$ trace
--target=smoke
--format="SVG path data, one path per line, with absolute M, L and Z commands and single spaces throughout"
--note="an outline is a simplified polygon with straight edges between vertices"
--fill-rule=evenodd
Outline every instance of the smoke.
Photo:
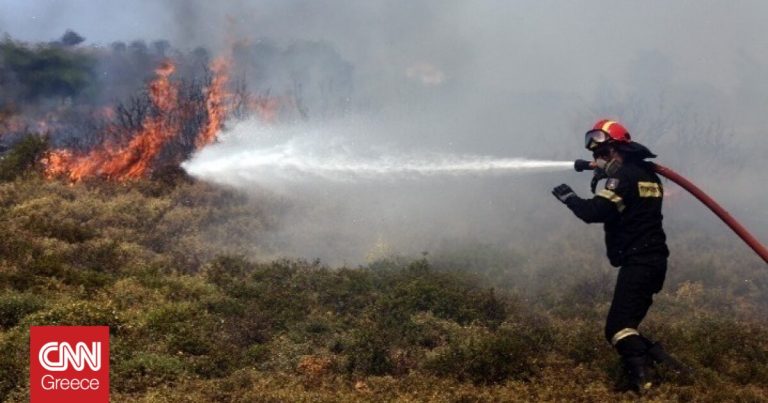
M 375 143 L 374 139 L 381 139 L 386 126 L 374 119 L 346 118 L 320 123 L 266 126 L 259 119 L 237 123 L 220 137 L 219 142 L 203 149 L 181 167 L 199 179 L 234 187 L 246 193 L 260 194 L 265 191 L 276 193 L 291 203 L 279 219 L 280 227 L 266 239 L 260 234 L 260 242 L 272 245 L 276 256 L 297 256 L 311 259 L 318 258 L 333 264 L 358 264 L 395 254 L 414 255 L 440 247 L 445 242 L 487 242 L 494 238 L 507 240 L 518 239 L 519 230 L 508 224 L 520 202 L 529 199 L 526 195 L 512 195 L 529 185 L 530 179 L 557 172 L 572 171 L 573 162 L 456 154 L 448 152 L 407 150 L 395 143 Z
M 482 163 L 524 156 L 532 160 L 569 160 L 586 157 L 580 136 L 597 118 L 612 117 L 626 124 L 635 139 L 660 155 L 659 161 L 683 173 L 714 196 L 763 239 L 768 236 L 764 206 L 768 201 L 761 186 L 768 143 L 763 139 L 768 117 L 763 111 L 768 99 L 768 53 L 761 28 L 768 3 L 755 0 L 735 4 L 713 1 L 581 2 L 556 1 L 480 2 L 423 0 L 404 3 L 290 0 L 209 2 L 179 1 L 90 2 L 50 1 L 0 1 L 0 28 L 21 39 L 47 41 L 72 28 L 94 46 L 119 41 L 168 39 L 177 49 L 207 48 L 213 56 L 244 42 L 237 57 L 250 66 L 233 74 L 233 80 L 246 79 L 251 87 L 278 96 L 289 93 L 306 100 L 291 117 L 268 126 L 231 122 L 220 143 L 204 150 L 185 166 L 195 175 L 244 188 L 259 186 L 288 194 L 294 206 L 283 222 L 283 253 L 357 260 L 373 245 L 387 245 L 393 252 L 429 250 L 445 238 L 473 239 L 518 248 L 540 243 L 557 244 L 549 235 L 558 227 L 577 240 L 575 248 L 594 248 L 596 243 L 578 237 L 585 228 L 576 222 L 549 194 L 550 188 L 564 181 L 586 197 L 588 176 L 556 171 L 428 176 L 413 173 L 443 163 Z M 672 240 L 678 228 L 708 224 L 702 231 L 723 231 L 716 220 L 685 195 L 667 200 L 667 223 Z M 386 180 L 362 167 L 402 171 Z M 281 154 L 283 167 L 265 163 L 265 158 Z

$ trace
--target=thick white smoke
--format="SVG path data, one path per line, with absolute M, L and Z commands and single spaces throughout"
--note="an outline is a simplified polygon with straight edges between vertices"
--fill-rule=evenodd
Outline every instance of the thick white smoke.
M 447 241 L 506 242 L 526 236 L 512 224 L 531 203 L 544 197 L 554 204 L 546 189 L 554 179 L 541 177 L 572 170 L 573 162 L 499 157 L 450 152 L 449 148 L 421 149 L 402 142 L 377 142 L 389 128 L 372 120 L 347 118 L 335 122 L 266 126 L 255 120 L 238 123 L 221 135 L 219 142 L 207 147 L 183 164 L 184 170 L 197 178 L 234 187 L 244 192 L 258 194 L 266 192 L 280 195 L 287 203 L 278 220 L 279 228 L 269 234 L 254 234 L 254 244 L 270 244 L 275 255 L 319 259 L 332 264 L 357 264 L 394 254 L 417 255 L 424 251 L 431 251 Z
M 548 194 L 552 187 L 565 182 L 587 197 L 589 177 L 575 173 L 494 169 L 495 175 L 476 174 L 500 163 L 489 158 L 526 156 L 559 160 L 589 157 L 581 143 L 581 135 L 597 118 L 614 117 L 629 127 L 634 139 L 652 148 L 661 162 L 692 178 L 765 240 L 768 233 L 764 184 L 768 91 L 768 60 L 762 26 L 768 3 L 757 0 L 736 2 L 651 0 L 646 2 L 565 1 L 471 2 L 456 0 L 419 0 L 405 3 L 384 1 L 234 0 L 228 2 L 135 0 L 128 9 L 123 2 L 86 2 L 79 0 L 0 1 L 0 31 L 22 40 L 49 41 L 71 28 L 87 38 L 86 45 L 122 41 L 168 39 L 176 47 L 190 50 L 203 45 L 214 55 L 231 50 L 232 41 L 261 45 L 262 52 L 251 60 L 257 77 L 234 73 L 254 88 L 279 97 L 285 88 L 293 89 L 307 108 L 309 127 L 262 129 L 245 123 L 184 166 L 193 174 L 248 190 L 258 186 L 282 191 L 299 205 L 282 223 L 289 236 L 277 240 L 289 244 L 286 255 L 341 257 L 356 244 L 364 250 L 371 239 L 397 240 L 410 248 L 428 248 L 427 240 L 450 236 L 502 242 L 514 248 L 525 248 L 524 241 L 563 248 L 564 239 L 575 240 L 572 249 L 603 248 L 584 240 L 584 230 L 599 237 L 600 228 L 582 226 Z M 666 224 L 673 243 L 679 227 L 711 223 L 705 231 L 720 232 L 719 221 L 682 193 L 665 201 Z M 350 115 L 378 116 L 386 125 L 355 122 L 320 126 L 317 119 Z M 451 174 L 423 174 L 456 163 L 465 165 Z M 572 231 L 568 237 L 551 238 L 553 227 Z M 329 54 L 336 54 L 343 63 L 329 62 Z M 324 47 L 334 52 L 315 52 Z

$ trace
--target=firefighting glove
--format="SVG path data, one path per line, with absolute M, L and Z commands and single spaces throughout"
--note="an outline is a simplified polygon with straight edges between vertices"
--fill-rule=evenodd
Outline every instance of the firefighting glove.
M 576 196 L 575 192 L 566 184 L 561 184 L 553 189 L 552 194 L 562 202 L 564 203 L 570 198 Z

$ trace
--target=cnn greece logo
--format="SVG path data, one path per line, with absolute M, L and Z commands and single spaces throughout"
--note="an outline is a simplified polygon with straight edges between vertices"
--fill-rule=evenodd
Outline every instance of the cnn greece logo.
M 99 371 L 101 367 L 101 342 L 93 342 L 90 349 L 82 342 L 78 342 L 74 350 L 68 342 L 48 342 L 40 349 L 39 360 L 43 368 L 49 371 L 66 371 L 71 363 L 76 371 L 82 371 L 87 363 L 92 371 Z M 52 352 L 58 352 L 58 361 L 52 361 L 48 355 Z
M 105 326 L 45 326 L 30 328 L 30 402 L 109 402 L 109 328 Z

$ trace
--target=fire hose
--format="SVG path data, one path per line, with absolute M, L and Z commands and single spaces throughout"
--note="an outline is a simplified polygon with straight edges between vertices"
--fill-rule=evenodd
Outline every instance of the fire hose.
M 690 193 L 706 206 L 727 225 L 751 248 L 768 264 L 768 249 L 741 224 L 713 199 L 698 187 L 688 180 L 676 172 L 667 167 L 652 162 L 652 166 L 655 172 L 676 183 Z M 577 171 L 592 170 L 596 168 L 593 162 L 582 160 L 576 160 L 574 166 Z

